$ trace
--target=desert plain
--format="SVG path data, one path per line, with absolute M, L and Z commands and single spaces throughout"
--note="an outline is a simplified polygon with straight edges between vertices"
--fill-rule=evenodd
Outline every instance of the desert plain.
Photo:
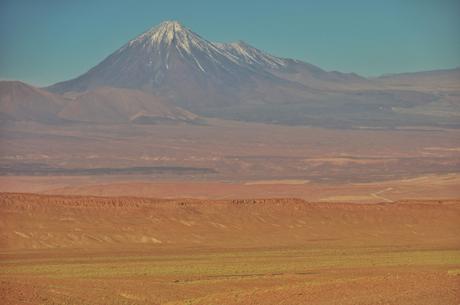
M 333 304 L 458 304 L 460 295 L 460 264 L 459 233 L 460 202 L 456 200 L 413 200 L 371 204 L 309 202 L 298 199 L 199 200 L 193 199 L 170 200 L 146 198 L 44 195 L 5 193 L 0 196 L 1 210 L 1 239 L 0 290 L 4 304 Z
M 0 293 L 3 304 L 26 305 L 77 304 L 81 305 L 112 304 L 343 304 L 447 305 L 460 303 L 460 222 L 459 131 L 455 129 L 334 129 L 235 122 L 209 119 L 206 125 L 124 125 L 75 125 L 54 127 L 35 123 L 17 123 L 2 127 L 0 194 Z

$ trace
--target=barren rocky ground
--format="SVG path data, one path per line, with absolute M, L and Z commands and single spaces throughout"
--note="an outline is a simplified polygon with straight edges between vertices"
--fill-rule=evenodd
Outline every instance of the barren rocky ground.
M 195 199 L 166 200 L 130 197 L 59 196 L 4 193 L 0 195 L 0 292 L 5 304 L 318 304 L 458 304 L 460 300 L 460 248 L 459 237 L 460 202 L 456 200 L 415 200 L 373 204 L 337 203 L 317 203 L 294 199 L 199 200 Z

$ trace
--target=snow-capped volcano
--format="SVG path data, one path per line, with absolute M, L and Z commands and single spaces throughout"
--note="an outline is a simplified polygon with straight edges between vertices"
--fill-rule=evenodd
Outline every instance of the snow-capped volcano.
M 141 46 L 149 49 L 153 51 L 159 47 L 172 47 L 182 52 L 191 53 L 195 50 L 198 50 L 206 52 L 219 52 L 219 50 L 210 43 L 195 33 L 185 27 L 177 21 L 166 21 L 152 28 L 129 42 L 123 49 L 135 46 Z
M 217 43 L 208 41 L 176 21 L 166 21 L 151 29 L 132 40 L 123 48 L 119 51 L 135 46 L 139 46 L 150 51 L 153 54 L 157 52 L 163 54 L 163 61 L 167 66 L 171 49 L 177 51 L 185 58 L 192 59 L 202 72 L 206 72 L 200 60 L 207 59 L 224 68 L 228 62 L 239 65 L 243 68 L 249 68 L 245 65 L 251 65 L 259 68 L 263 67 L 277 69 L 287 67 L 289 60 L 276 57 L 268 54 L 250 45 L 243 41 L 239 41 L 231 43 Z M 203 57 L 197 57 L 200 53 Z
M 150 53 L 151 59 L 148 63 L 149 67 L 159 63 L 164 65 L 167 70 L 169 67 L 170 57 L 175 53 L 184 59 L 192 61 L 200 71 L 206 72 L 205 67 L 212 68 L 217 65 L 223 68 L 230 63 L 237 64 L 238 60 L 227 52 L 219 48 L 212 43 L 204 39 L 197 34 L 188 29 L 176 21 L 166 21 L 144 33 L 131 41 L 118 51 L 123 52 L 132 48 L 141 48 Z M 156 56 L 160 57 L 161 61 L 153 63 Z
M 274 56 L 241 41 L 230 43 L 216 43 L 207 40 L 176 21 L 166 21 L 134 38 L 83 75 L 71 80 L 55 84 L 47 89 L 57 93 L 74 92 L 82 92 L 103 87 L 114 87 L 140 90 L 164 99 L 173 104 L 200 115 L 242 120 L 302 124 L 312 124 L 341 125 L 354 124 L 368 118 L 364 124 L 377 122 L 383 117 L 391 122 L 407 120 L 404 116 L 392 110 L 404 107 L 411 107 L 432 101 L 437 98 L 427 94 L 389 90 L 380 82 L 364 78 L 352 73 L 329 72 L 306 62 Z
M 98 87 L 105 86 L 139 89 L 172 98 L 178 104 L 193 110 L 211 103 L 221 105 L 232 103 L 239 99 L 236 94 L 242 86 L 246 86 L 258 78 L 265 78 L 269 75 L 255 70 L 236 54 L 199 36 L 176 21 L 166 21 L 133 39 L 89 71 L 78 78 L 51 86 L 49 90 L 57 92 L 84 91 Z
M 163 43 L 167 45 L 171 45 L 174 41 L 175 42 L 186 50 L 190 51 L 190 44 L 202 45 L 203 44 L 200 37 L 183 26 L 183 25 L 176 21 L 165 21 L 159 25 L 149 30 L 143 34 L 132 40 L 127 44 L 131 45 L 135 43 L 141 43 L 150 42 L 151 46 L 159 45 Z

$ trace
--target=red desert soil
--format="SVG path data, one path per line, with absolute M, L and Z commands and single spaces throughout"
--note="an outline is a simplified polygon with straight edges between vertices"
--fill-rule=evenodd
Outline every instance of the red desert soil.
M 336 203 L 315 203 L 297 199 L 259 199 L 231 200 L 161 199 L 126 197 L 57 196 L 32 194 L 1 193 L 0 200 L 0 295 L 4 304 L 246 304 L 409 304 L 460 304 L 460 200 L 414 200 L 372 204 Z
M 269 197 L 276 198 L 296 197 L 310 201 L 367 203 L 392 202 L 408 198 L 420 200 L 434 200 L 460 197 L 460 175 L 452 173 L 443 175 L 425 175 L 412 178 L 363 183 L 341 182 L 327 182 L 321 183 L 305 180 L 286 179 L 270 180 L 235 181 L 186 181 L 176 180 L 152 181 L 150 177 L 134 176 L 71 176 L 47 177 L 14 176 L 0 177 L 0 192 L 24 192 L 61 195 L 107 196 L 110 197 L 129 196 L 157 198 L 176 198 L 223 199 L 241 198 L 246 199 Z

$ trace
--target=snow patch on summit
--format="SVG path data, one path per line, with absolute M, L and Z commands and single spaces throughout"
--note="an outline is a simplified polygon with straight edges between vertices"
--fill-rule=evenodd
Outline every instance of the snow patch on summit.
M 149 30 L 132 40 L 122 48 L 123 51 L 129 48 L 134 48 L 139 47 L 153 54 L 156 53 L 161 55 L 164 60 L 164 65 L 166 69 L 170 69 L 168 63 L 170 55 L 171 49 L 176 49 L 181 57 L 191 59 L 200 71 L 206 72 L 203 60 L 205 57 L 216 65 L 223 67 L 226 65 L 221 60 L 229 61 L 234 64 L 240 65 L 241 61 L 234 55 L 225 50 L 220 48 L 213 43 L 206 40 L 176 21 L 166 21 Z
M 207 73 L 216 68 L 230 72 L 236 69 L 250 70 L 277 69 L 284 69 L 290 61 L 270 55 L 242 41 L 231 43 L 217 43 L 208 41 L 176 21 L 166 21 L 150 29 L 129 42 L 116 53 L 121 53 L 129 49 L 137 49 L 142 51 L 150 59 L 154 58 L 155 63 L 149 60 L 149 66 L 162 67 L 163 72 L 170 69 L 170 64 L 171 52 L 175 52 L 185 60 L 193 64 L 200 73 Z
M 242 41 L 230 43 L 225 43 L 217 44 L 220 48 L 230 53 L 241 60 L 243 64 L 248 64 L 258 66 L 265 68 L 279 69 L 287 66 L 287 60 L 270 55 Z

